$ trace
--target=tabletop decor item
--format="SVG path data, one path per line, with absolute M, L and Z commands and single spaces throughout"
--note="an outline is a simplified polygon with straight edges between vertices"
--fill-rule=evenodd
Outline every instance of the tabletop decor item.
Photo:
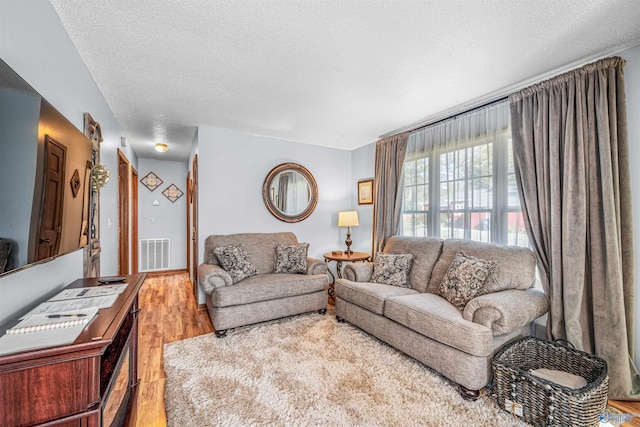
M 353 253 L 350 248 L 352 243 L 350 229 L 351 226 L 359 226 L 359 220 L 357 211 L 345 211 L 339 212 L 338 221 L 338 227 L 347 227 L 347 233 L 345 242 L 347 249 L 344 253 L 348 255 Z

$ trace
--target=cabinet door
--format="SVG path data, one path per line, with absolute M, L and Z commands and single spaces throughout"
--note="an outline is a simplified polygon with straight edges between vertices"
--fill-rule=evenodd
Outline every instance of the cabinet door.
M 19 369 L 1 373 L 0 380 L 2 387 L 0 394 L 0 425 L 30 425 L 63 418 L 77 414 L 86 413 L 89 404 L 98 399 L 97 386 L 91 391 L 92 385 L 90 370 L 92 358 L 84 358 L 75 360 L 52 362 L 39 366 L 35 366 L 28 369 Z

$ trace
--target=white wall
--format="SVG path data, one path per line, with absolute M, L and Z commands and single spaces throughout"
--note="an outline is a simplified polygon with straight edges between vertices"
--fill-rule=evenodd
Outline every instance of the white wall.
M 102 161 L 112 173 L 112 180 L 101 192 L 101 274 L 106 275 L 117 274 L 117 156 L 116 151 L 123 133 L 68 36 L 49 2 L 45 0 L 1 0 L 0 5 L 0 57 L 74 125 L 82 131 L 84 127 L 83 113 L 88 112 L 101 124 L 104 140 L 101 147 Z M 82 251 L 78 251 L 38 266 L 0 278 L 0 326 L 47 295 L 83 276 L 83 260 Z M 123 149 L 133 166 L 137 168 L 137 155 L 128 147 Z M 112 224 L 110 228 L 106 225 L 109 218 Z
M 186 269 L 187 265 L 186 254 L 186 217 L 187 191 L 186 186 L 187 164 L 182 162 L 139 159 L 139 180 L 152 171 L 163 180 L 163 184 L 152 192 L 138 180 L 138 188 L 139 202 L 138 206 L 139 220 L 139 239 L 158 238 L 170 238 L 170 270 L 177 270 Z M 161 193 L 172 184 L 174 184 L 185 194 L 173 203 Z M 153 207 L 153 202 L 157 200 L 159 205 Z
M 370 253 L 372 248 L 373 220 L 373 205 L 358 205 L 357 182 L 366 179 L 372 179 L 374 176 L 375 152 L 375 142 L 352 151 L 352 179 L 354 186 L 352 200 L 352 205 L 353 209 L 358 211 L 360 226 L 352 229 L 353 250 Z
M 635 348 L 634 360 L 636 367 L 640 367 L 640 169 L 637 164 L 640 157 L 640 46 L 625 51 L 620 54 L 627 62 L 624 70 L 627 107 L 627 120 L 629 143 L 630 170 L 634 223 L 635 269 L 636 274 L 635 317 Z
M 355 183 L 351 177 L 351 151 L 315 146 L 256 136 L 210 127 L 200 127 L 198 132 L 199 204 L 199 262 L 203 261 L 203 250 L 206 237 L 213 234 L 227 234 L 247 232 L 271 232 L 290 231 L 295 233 L 299 241 L 310 243 L 309 256 L 322 259 L 322 254 L 344 246 L 344 238 L 337 226 L 338 211 L 351 209 Z M 295 162 L 305 167 L 314 175 L 319 191 L 319 199 L 315 211 L 304 221 L 292 224 L 283 222 L 273 217 L 264 204 L 262 197 L 262 186 L 265 178 L 272 168 L 284 162 Z M 204 296 L 200 289 L 199 301 L 204 303 Z

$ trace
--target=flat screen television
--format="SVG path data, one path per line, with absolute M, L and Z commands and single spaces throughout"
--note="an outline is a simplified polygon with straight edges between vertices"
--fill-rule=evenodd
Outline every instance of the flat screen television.
M 34 264 L 46 261 L 82 248 L 89 243 L 89 222 L 91 190 L 92 145 L 88 138 L 81 132 L 4 62 L 0 59 L 0 277 Z

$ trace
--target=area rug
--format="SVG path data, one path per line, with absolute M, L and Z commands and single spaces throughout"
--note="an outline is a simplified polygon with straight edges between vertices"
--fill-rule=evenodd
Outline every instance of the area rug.
M 463 425 L 470 426 L 527 426 L 523 422 L 500 410 L 491 397 L 484 392 L 476 402 L 467 402 L 459 396 L 456 386 L 418 362 L 347 323 L 337 323 L 334 314 L 330 311 L 325 315 L 309 314 L 231 330 L 226 338 L 220 339 L 211 334 L 166 344 L 164 348 L 164 366 L 166 377 L 165 402 L 168 426 L 421 426 Z

